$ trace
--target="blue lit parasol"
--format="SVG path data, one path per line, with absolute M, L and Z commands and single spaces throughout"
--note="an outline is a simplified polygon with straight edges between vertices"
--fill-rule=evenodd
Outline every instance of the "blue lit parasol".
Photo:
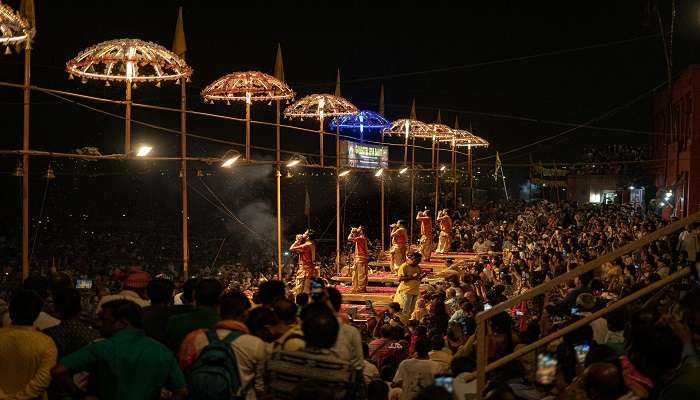
M 380 131 L 390 126 L 391 122 L 384 118 L 381 114 L 372 111 L 364 110 L 356 114 L 337 117 L 331 122 L 330 126 L 333 130 L 339 127 L 341 132 L 346 133 L 354 133 L 359 132 L 361 142 L 363 139 L 365 131 L 372 132 Z

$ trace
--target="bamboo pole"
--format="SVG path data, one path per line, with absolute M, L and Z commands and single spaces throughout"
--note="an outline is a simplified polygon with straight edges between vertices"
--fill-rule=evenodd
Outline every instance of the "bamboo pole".
M 319 140 L 320 146 L 320 166 L 323 167 L 324 165 L 324 117 L 322 113 L 319 118 L 320 124 L 319 134 L 320 134 Z
M 182 210 L 181 214 L 182 222 L 182 246 L 183 268 L 183 276 L 187 280 L 189 269 L 189 246 L 188 223 L 188 214 L 187 157 L 187 135 L 186 124 L 187 120 L 186 107 L 186 80 L 181 78 L 181 108 L 180 123 L 181 133 L 180 137 L 181 141 L 181 192 Z
M 282 234 L 281 232 L 282 228 L 281 217 L 282 219 L 281 210 L 281 169 L 280 146 L 280 119 L 281 111 L 280 100 L 276 100 L 276 137 L 275 139 L 276 143 L 275 148 L 276 162 L 275 164 L 276 168 L 275 172 L 276 180 L 276 231 L 278 274 L 278 279 L 282 280 L 283 261 L 282 258 Z
M 434 211 L 433 218 L 437 217 L 439 207 L 440 185 L 440 168 L 439 164 L 440 160 L 440 144 L 438 141 L 436 149 L 435 176 L 435 190 Z
M 339 177 L 340 169 L 340 137 L 339 132 L 340 124 L 336 123 L 336 136 L 335 140 L 336 144 L 336 274 L 340 275 L 341 248 L 341 223 L 340 200 L 340 175 Z
M 31 41 L 27 40 L 25 45 L 23 99 L 23 142 L 22 169 L 23 173 L 22 180 L 22 273 L 23 279 L 29 277 L 29 150 L 30 144 L 29 140 L 30 106 L 30 77 L 31 71 L 30 67 L 31 63 Z
M 249 162 L 251 158 L 250 125 L 251 127 L 250 109 L 251 103 L 249 95 L 247 93 L 245 106 L 246 110 L 246 122 L 245 129 L 246 127 L 245 138 L 245 160 Z
M 452 142 L 452 158 L 451 163 L 453 183 L 453 210 L 457 210 L 457 184 L 456 161 L 456 144 L 454 140 Z
M 409 218 L 410 222 L 409 237 L 409 241 L 408 245 L 409 249 L 413 241 L 413 235 L 414 219 L 413 215 L 415 206 L 414 204 L 415 184 L 415 136 L 412 140 L 411 172 L 410 189 L 410 205 Z
M 131 150 L 131 114 L 132 92 L 131 81 L 127 79 L 126 83 L 125 106 L 125 148 L 124 153 L 129 157 Z
M 381 224 L 380 222 L 381 242 L 381 251 L 383 252 L 385 249 L 385 186 L 384 177 L 380 175 L 380 216 Z M 382 133 L 381 138 L 381 144 L 384 145 L 384 136 Z
M 468 144 L 467 148 L 468 164 L 467 169 L 468 167 L 468 174 L 470 190 L 470 207 L 472 206 L 473 202 L 473 181 L 472 150 L 472 146 Z

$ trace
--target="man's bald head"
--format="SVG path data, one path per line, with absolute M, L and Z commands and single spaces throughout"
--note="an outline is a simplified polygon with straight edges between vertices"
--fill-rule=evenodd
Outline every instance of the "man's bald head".
M 588 395 L 591 400 L 615 400 L 627 393 L 627 389 L 624 383 L 620 368 L 614 364 L 608 363 L 592 363 L 584 372 L 584 385 Z

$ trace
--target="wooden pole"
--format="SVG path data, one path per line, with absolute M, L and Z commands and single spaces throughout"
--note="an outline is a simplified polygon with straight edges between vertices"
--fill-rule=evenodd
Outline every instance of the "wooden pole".
M 340 125 L 338 122 L 336 125 L 336 187 L 336 274 L 340 275 L 341 247 L 341 223 L 340 200 L 340 175 L 339 177 L 340 169 L 340 140 L 339 129 Z
M 382 253 L 385 249 L 385 186 L 384 177 L 380 175 L 380 217 L 381 247 Z M 384 143 L 384 136 L 382 133 L 381 138 L 381 142 L 383 146 Z
M 282 256 L 282 228 L 281 217 L 282 219 L 281 210 L 281 170 L 280 147 L 280 100 L 276 100 L 276 145 L 275 149 L 276 157 L 276 169 L 275 173 L 276 179 L 276 231 L 278 274 L 278 279 L 282 280 L 283 263 Z
M 471 145 L 467 145 L 468 163 L 468 174 L 470 190 L 470 207 L 473 203 L 473 179 L 472 158 L 472 150 Z
M 245 140 L 245 160 L 250 162 L 251 156 L 250 130 L 251 125 L 250 112 L 251 101 L 247 95 L 246 103 L 245 108 L 246 106 L 246 124 L 245 129 L 246 127 Z
M 320 127 L 319 131 L 320 135 L 320 166 L 324 168 L 324 117 L 322 113 L 319 118 L 320 123 Z
M 131 150 L 131 121 L 132 89 L 132 83 L 129 79 L 126 82 L 125 109 L 125 149 L 124 151 L 126 156 L 129 157 Z
M 476 333 L 477 357 L 476 363 L 477 365 L 477 399 L 481 399 L 486 385 L 486 376 L 485 369 L 487 364 L 486 333 L 486 323 L 485 321 L 477 325 Z
M 187 280 L 189 269 L 189 249 L 188 226 L 188 210 L 187 151 L 187 146 L 186 123 L 187 119 L 186 108 L 186 79 L 181 78 L 181 113 L 180 117 L 181 139 L 181 192 L 182 210 L 181 214 L 182 222 L 182 246 L 183 268 L 183 276 Z
M 440 165 L 439 167 L 440 159 L 440 145 L 438 141 L 436 149 L 435 176 L 435 190 L 434 211 L 433 218 L 437 217 L 439 207 L 440 185 Z
M 452 167 L 453 189 L 453 210 L 457 210 L 457 183 L 456 162 L 457 156 L 456 149 L 456 145 L 454 139 L 452 142 L 452 164 L 451 169 Z
M 413 214 L 415 206 L 414 205 L 414 198 L 415 176 L 415 136 L 412 140 L 412 144 L 411 146 L 412 150 L 411 169 L 410 192 L 410 205 L 409 218 L 410 222 L 409 237 L 409 241 L 408 245 L 410 250 L 411 243 L 413 242 L 413 235 L 414 219 Z
M 30 93 L 30 87 L 31 41 L 27 40 L 25 47 L 24 70 L 23 101 L 23 142 L 22 169 L 23 173 L 22 180 L 22 275 L 23 279 L 29 277 L 29 155 L 28 151 L 30 146 L 29 139 Z

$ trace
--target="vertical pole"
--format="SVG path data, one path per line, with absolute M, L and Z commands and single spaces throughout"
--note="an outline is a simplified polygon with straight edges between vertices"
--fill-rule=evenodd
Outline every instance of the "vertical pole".
M 452 142 L 452 167 L 453 189 L 453 210 L 457 210 L 457 184 L 456 163 L 457 157 L 456 148 L 456 144 L 454 140 Z
M 485 369 L 487 364 L 486 353 L 486 345 L 485 341 L 486 333 L 486 327 L 487 321 L 481 321 L 477 323 L 476 337 L 477 353 L 477 361 L 476 359 L 477 367 L 477 399 L 482 399 L 486 381 L 485 378 Z
M 440 184 L 440 168 L 439 164 L 440 156 L 440 143 L 438 142 L 436 149 L 435 175 L 435 201 L 433 218 L 437 217 L 439 206 Z
M 339 122 L 336 125 L 336 187 L 336 274 L 340 275 L 341 247 L 341 227 L 340 196 L 340 149 Z
M 320 143 L 320 166 L 323 167 L 324 165 L 324 117 L 322 113 L 319 118 L 320 124 Z
M 413 232 L 414 220 L 413 215 L 415 206 L 414 205 L 414 197 L 415 175 L 415 136 L 412 140 L 412 149 L 411 170 L 410 193 L 410 205 L 409 218 L 410 222 L 409 237 L 409 244 L 408 242 L 409 250 L 413 240 Z
M 281 230 L 282 226 L 281 221 L 281 170 L 280 147 L 280 100 L 276 100 L 276 169 L 275 173 L 276 179 L 276 231 L 278 274 L 278 279 L 282 280 L 283 261 L 282 258 L 282 235 Z
M 249 97 L 246 100 L 246 124 L 245 129 L 246 127 L 245 148 L 245 157 L 246 161 L 250 161 L 251 157 L 250 131 L 251 122 L 250 117 L 250 106 L 251 106 Z
M 29 126 L 30 104 L 30 73 L 31 51 L 31 41 L 27 40 L 25 48 L 24 71 L 23 102 L 23 143 L 22 166 L 23 170 L 22 183 L 22 275 L 23 279 L 28 277 L 29 273 Z
M 405 132 L 404 154 L 404 166 L 408 165 L 407 164 L 408 158 L 408 146 L 409 136 L 409 132 L 410 126 L 409 128 L 409 123 L 406 123 Z
M 384 177 L 380 175 L 380 220 L 381 248 L 382 254 L 385 249 L 385 186 Z M 384 136 L 382 133 L 381 138 L 381 142 L 383 146 L 384 140 Z
M 188 227 L 188 198 L 187 175 L 187 147 L 186 124 L 186 79 L 181 78 L 181 112 L 180 116 L 181 140 L 181 190 L 182 210 L 181 214 L 182 220 L 182 244 L 183 266 L 183 276 L 187 280 L 189 268 L 189 250 Z
M 132 99 L 131 101 L 132 93 L 132 82 L 127 79 L 126 84 L 125 107 L 126 107 L 125 114 L 125 148 L 124 152 L 127 157 L 131 156 L 129 154 L 131 151 L 131 113 Z
M 469 145 L 467 146 L 468 152 L 468 174 L 470 189 L 470 207 L 473 203 L 473 178 L 472 157 L 472 147 L 473 146 Z
M 435 161 L 436 146 L 438 146 L 438 152 L 439 150 L 439 143 L 434 136 L 433 139 L 431 155 L 431 167 L 434 175 L 435 183 L 434 206 L 435 213 L 437 212 L 438 192 L 438 185 L 437 181 L 438 177 Z

